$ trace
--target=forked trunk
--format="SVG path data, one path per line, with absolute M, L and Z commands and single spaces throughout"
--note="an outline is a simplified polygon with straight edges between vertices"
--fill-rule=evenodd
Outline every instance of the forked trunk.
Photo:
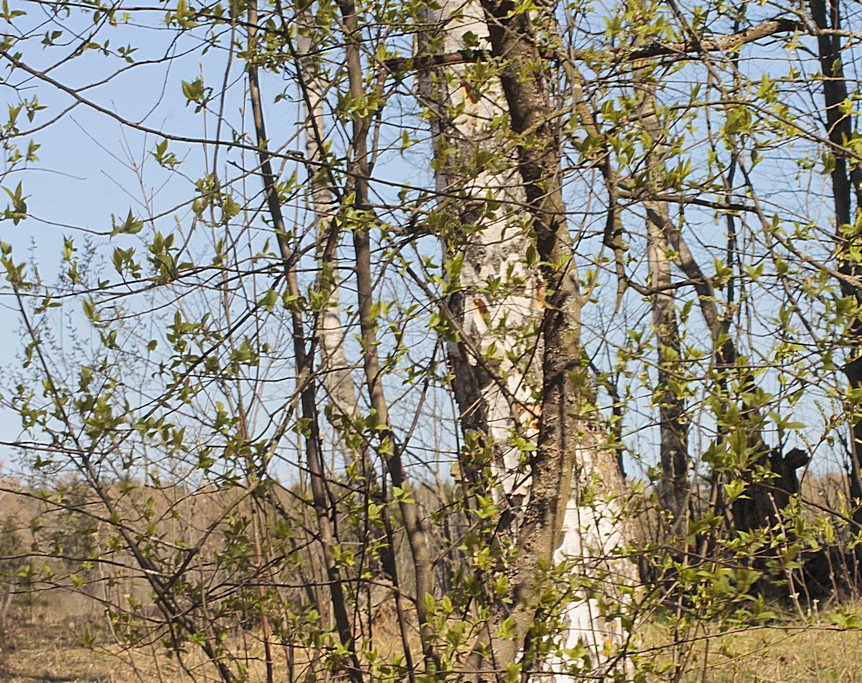
M 434 121 L 437 180 L 447 209 L 457 220 L 442 233 L 454 293 L 447 304 L 457 331 L 450 348 L 455 393 L 465 430 L 470 430 L 492 455 L 496 499 L 505 507 L 501 523 L 514 547 L 506 571 L 508 601 L 492 605 L 491 616 L 476 648 L 473 665 L 479 681 L 502 677 L 516 665 L 527 678 L 566 681 L 620 665 L 612 656 L 622 637 L 618 621 L 607 614 L 620 606 L 618 587 L 630 580 L 629 564 L 613 557 L 622 539 L 617 499 L 622 483 L 613 451 L 601 447 L 602 438 L 580 343 L 579 317 L 582 303 L 562 196 L 560 157 L 544 80 L 523 74 L 523 63 L 542 63 L 527 16 L 515 13 L 507 3 L 466 3 L 446 2 L 431 19 L 436 32 L 426 36 L 421 49 L 425 56 L 463 54 L 478 62 L 490 51 L 501 78 L 482 77 L 480 65 L 456 64 L 425 75 L 424 91 Z M 537 603 L 548 567 L 566 568 L 559 581 L 571 584 L 559 616 L 543 612 Z M 555 616 L 561 617 L 556 643 L 576 655 L 553 654 L 540 659 L 535 656 L 536 624 L 544 625 Z M 467 461 L 464 470 L 481 468 L 482 463 Z

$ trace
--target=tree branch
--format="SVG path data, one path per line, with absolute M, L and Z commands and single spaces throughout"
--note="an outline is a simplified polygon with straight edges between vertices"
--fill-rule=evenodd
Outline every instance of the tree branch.
M 662 56 L 673 56 L 680 57 L 695 56 L 704 52 L 725 52 L 735 50 L 741 46 L 764 38 L 783 33 L 789 33 L 805 29 L 803 22 L 789 18 L 778 18 L 768 20 L 739 32 L 721 36 L 710 36 L 700 39 L 669 43 L 653 43 L 633 51 L 627 49 L 617 48 L 609 51 L 612 57 L 611 62 L 638 60 Z M 386 69 L 395 74 L 403 74 L 415 71 L 421 71 L 436 67 L 478 62 L 486 60 L 490 55 L 490 51 L 477 49 L 465 49 L 448 53 L 391 58 L 382 62 Z M 598 53 L 594 50 L 571 49 L 566 52 L 566 56 L 573 61 L 582 61 L 595 58 Z

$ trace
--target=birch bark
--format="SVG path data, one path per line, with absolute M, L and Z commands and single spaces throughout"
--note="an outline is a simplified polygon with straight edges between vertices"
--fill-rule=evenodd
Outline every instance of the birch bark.
M 369 212 L 369 158 L 372 154 L 368 147 L 369 121 L 355 115 L 352 125 L 352 149 L 351 172 L 345 186 L 338 188 L 326 152 L 328 135 L 326 110 L 327 84 L 332 78 L 315 56 L 316 50 L 308 37 L 300 32 L 297 59 L 302 97 L 305 105 L 305 145 L 310 179 L 309 186 L 321 270 L 318 280 L 318 291 L 326 293 L 327 299 L 315 331 L 321 357 L 321 381 L 330 401 L 328 416 L 337 433 L 348 465 L 352 458 L 372 500 L 377 504 L 385 539 L 378 550 L 383 576 L 390 582 L 407 675 L 411 682 L 416 679 L 411 640 L 412 622 L 407 597 L 403 589 L 396 559 L 396 534 L 390 510 L 392 498 L 385 481 L 387 470 L 394 486 L 405 488 L 408 484 L 398 446 L 389 434 L 388 404 L 384 395 L 375 321 L 372 313 L 372 273 L 368 230 L 353 228 L 355 263 L 351 269 L 356 277 L 360 335 L 360 355 L 372 410 L 387 434 L 376 447 L 364 435 L 358 446 L 352 438 L 340 438 L 356 429 L 357 421 L 361 417 L 360 390 L 354 379 L 345 349 L 347 326 L 343 323 L 336 251 L 327 244 L 339 241 L 330 234 L 338 228 L 341 211 L 359 208 Z M 424 524 L 415 504 L 402 501 L 399 506 L 414 566 L 417 596 L 414 602 L 427 673 L 432 674 L 437 665 L 431 635 L 428 631 L 425 595 L 433 594 L 432 567 Z M 362 64 L 357 43 L 353 39 L 346 45 L 346 63 L 351 94 L 360 97 Z M 345 27 L 354 37 L 359 34 L 356 11 L 351 0 L 344 0 L 339 5 Z M 371 456 L 372 449 L 381 457 L 382 476 Z M 313 26 L 314 18 L 307 10 L 302 16 L 302 23 Z M 345 198 L 353 196 L 353 206 L 344 203 Z
M 307 36 L 300 34 L 297 44 L 304 102 L 306 111 L 305 124 L 305 143 L 309 174 L 309 189 L 313 221 L 321 264 L 320 289 L 327 292 L 327 303 L 320 316 L 317 334 L 321 357 L 320 370 L 322 378 L 321 382 L 331 402 L 333 417 L 354 418 L 358 413 L 357 391 L 344 349 L 347 332 L 342 319 L 336 253 L 328 254 L 325 248 L 330 224 L 338 212 L 338 203 L 324 149 L 327 136 L 325 104 L 326 100 L 326 84 L 319 72 L 319 66 L 311 54 L 311 42 Z M 311 23 L 307 14 L 302 17 L 303 23 Z
M 471 65 L 459 64 L 424 74 L 422 89 L 431 113 L 435 140 L 437 189 L 457 216 L 457 225 L 450 235 L 442 236 L 447 260 L 462 263 L 448 303 L 463 338 L 447 343 L 454 376 L 453 383 L 464 430 L 480 434 L 492 453 L 491 469 L 497 484 L 494 488 L 495 499 L 509 509 L 518 508 L 528 491 L 521 451 L 513 443 L 518 435 L 535 437 L 538 417 L 534 395 L 537 390 L 540 281 L 526 259 L 531 241 L 523 210 L 525 196 L 511 155 L 500 155 L 500 122 L 507 109 L 498 83 L 487 89 L 472 83 Z M 425 37 L 424 50 L 431 54 L 470 49 L 477 37 L 488 34 L 479 4 L 449 2 L 428 19 L 441 29 Z
M 510 2 L 444 2 L 433 22 L 439 29 L 439 39 L 427 41 L 426 54 L 489 48 L 500 77 L 480 78 L 482 64 L 450 66 L 437 72 L 436 83 L 427 88 L 435 121 L 438 187 L 456 208 L 462 244 L 449 240 L 448 258 L 463 258 L 453 304 L 461 337 L 451 348 L 455 390 L 464 426 L 477 430 L 495 452 L 498 500 L 508 501 L 514 550 L 506 568 L 509 599 L 498 604 L 476 648 L 473 664 L 480 680 L 490 680 L 517 666 L 526 679 L 560 681 L 580 680 L 585 674 L 602 675 L 621 664 L 614 656 L 623 636 L 618 620 L 605 617 L 621 605 L 619 587 L 632 577 L 629 565 L 613 557 L 623 539 L 617 497 L 623 485 L 613 452 L 603 448 L 580 343 L 580 311 L 582 304 L 562 190 L 560 154 L 541 58 L 528 16 L 513 11 Z M 565 595 L 554 655 L 535 656 L 536 624 L 552 616 L 539 609 L 538 600 L 549 566 L 564 568 L 571 589 Z M 518 437 L 528 440 L 528 447 L 517 448 Z

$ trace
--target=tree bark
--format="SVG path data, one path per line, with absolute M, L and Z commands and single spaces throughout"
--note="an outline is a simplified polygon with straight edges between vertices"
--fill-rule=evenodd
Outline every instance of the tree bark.
M 562 191 L 560 153 L 546 83 L 541 73 L 546 65 L 537 47 L 528 15 L 515 13 L 512 3 L 489 0 L 482 5 L 445 3 L 440 12 L 443 40 L 436 48 L 448 52 L 467 49 L 466 37 L 488 41 L 501 79 L 476 84 L 463 66 L 451 66 L 442 74 L 449 87 L 438 86 L 438 166 L 448 191 L 461 193 L 460 226 L 468 236 L 459 290 L 464 300 L 461 334 L 471 342 L 458 348 L 471 367 L 473 382 L 454 384 L 462 414 L 472 410 L 487 417 L 486 437 L 503 456 L 496 462 L 505 468 L 497 483 L 514 510 L 511 526 L 515 550 L 507 568 L 508 601 L 497 603 L 472 659 L 479 680 L 502 679 L 513 665 L 520 666 L 523 676 L 543 675 L 563 682 L 583 663 L 555 656 L 537 662 L 532 651 L 533 625 L 544 618 L 537 603 L 547 574 L 555 564 L 570 567 L 579 591 L 563 605 L 561 647 L 585 646 L 595 674 L 616 664 L 607 657 L 606 645 L 620 642 L 619 624 L 602 616 L 595 579 L 604 582 L 613 604 L 613 584 L 629 580 L 627 563 L 613 559 L 613 550 L 622 538 L 615 496 L 623 484 L 613 451 L 600 449 L 597 415 L 580 344 L 580 311 L 582 305 Z M 470 176 L 462 171 L 490 144 L 498 150 L 503 143 L 514 149 L 510 154 L 496 152 L 482 170 Z M 478 296 L 502 272 L 505 295 L 492 299 Z M 513 431 L 534 440 L 534 450 L 512 449 Z M 512 137 L 503 142 L 492 126 L 503 113 Z M 506 208 L 502 217 L 487 210 L 488 196 Z M 537 328 L 539 340 L 525 348 L 525 331 Z M 519 288 L 505 288 L 516 277 Z M 525 65 L 536 67 L 524 77 Z M 496 350 L 503 356 L 495 368 Z M 490 364 L 496 372 L 485 377 Z
M 662 190 L 667 150 L 665 135 L 657 114 L 657 101 L 653 84 L 640 82 L 641 93 L 639 107 L 640 124 L 648 136 L 646 162 L 649 184 L 644 205 L 646 213 L 648 262 L 652 295 L 652 316 L 657 348 L 657 384 L 653 399 L 659 407 L 660 455 L 662 474 L 659 491 L 662 507 L 670 512 L 674 533 L 684 528 L 691 492 L 689 473 L 688 430 L 685 400 L 674 387 L 681 383 L 681 340 L 671 273 L 671 258 L 669 235 L 674 230 L 667 202 L 654 199 Z
M 356 418 L 360 416 L 359 393 L 350 368 L 344 346 L 347 338 L 347 330 L 342 320 L 340 305 L 340 284 L 337 278 L 337 260 L 332 250 L 326 248 L 333 222 L 339 210 L 339 193 L 324 151 L 326 139 L 325 95 L 326 87 L 312 52 L 310 41 L 306 37 L 299 42 L 297 60 L 300 73 L 300 85 L 306 108 L 305 142 L 310 180 L 310 192 L 321 271 L 318 280 L 318 290 L 329 293 L 327 303 L 319 318 L 317 337 L 321 358 L 320 368 L 321 382 L 330 400 L 330 421 L 344 450 L 345 464 L 356 463 L 360 476 L 364 479 L 368 500 L 380 505 L 381 521 L 386 540 L 379 550 L 381 569 L 391 582 L 401 641 L 409 680 L 415 680 L 415 676 L 409 629 L 410 625 L 395 556 L 395 535 L 387 499 L 377 471 L 369 456 L 369 446 L 364 440 L 357 448 L 350 448 L 344 434 L 354 431 Z M 303 20 L 313 23 L 313 19 L 307 12 Z
M 352 209 L 367 216 L 368 220 L 353 228 L 353 241 L 356 258 L 355 271 L 356 278 L 363 366 L 365 381 L 372 409 L 376 415 L 377 429 L 380 436 L 376 449 L 385 464 L 393 486 L 401 491 L 398 502 L 413 566 L 416 585 L 416 612 L 419 624 L 420 638 L 425 664 L 426 674 L 433 676 L 439 667 L 439 657 L 433 644 L 434 634 L 430 626 L 426 598 L 433 595 L 433 568 L 427 531 L 416 500 L 408 495 L 410 485 L 402 457 L 402 451 L 392 432 L 387 400 L 384 392 L 382 367 L 380 362 L 376 319 L 372 311 L 373 295 L 370 231 L 373 215 L 368 186 L 370 174 L 368 140 L 370 129 L 369 120 L 357 112 L 353 114 L 351 140 L 352 157 L 349 169 L 354 199 Z M 365 95 L 361 55 L 358 42 L 359 28 L 354 0 L 339 0 L 338 4 L 348 39 L 345 49 L 350 96 L 358 103 Z
M 326 490 L 326 477 L 322 455 L 319 416 L 316 405 L 316 385 L 312 356 L 306 348 L 305 329 L 301 312 L 297 306 L 292 306 L 291 313 L 293 348 L 297 374 L 296 380 L 301 416 L 307 427 L 303 431 L 312 494 L 337 632 L 349 663 L 345 668 L 348 679 L 354 683 L 362 683 L 363 677 L 355 647 L 355 640 L 347 608 L 344 579 L 331 551 L 337 542 L 335 522 L 336 512 L 330 507 Z M 295 252 L 289 241 L 276 186 L 276 177 L 272 168 L 271 155 L 267 147 L 267 137 L 257 68 L 250 62 L 248 67 L 249 95 L 254 123 L 260 168 L 266 201 L 282 261 L 289 294 L 300 301 L 301 292 L 295 266 Z M 249 45 L 252 50 L 256 39 L 257 11 L 256 0 L 249 3 Z M 328 250 L 334 249 L 334 240 L 329 239 Z
M 848 101 L 848 87 L 841 58 L 842 48 L 841 36 L 828 31 L 841 28 L 840 0 L 809 0 L 809 8 L 816 27 L 821 31 L 817 38 L 819 59 L 823 76 L 822 86 L 827 132 L 834 158 L 834 166 L 830 174 L 833 195 L 838 273 L 850 277 L 839 280 L 842 295 L 853 297 L 857 307 L 862 306 L 862 292 L 848 280 L 860 277 L 860 264 L 847 256 L 859 247 L 861 239 L 858 226 L 859 212 L 862 207 L 862 171 L 858 164 L 850 164 L 840 150 L 854 137 L 853 122 L 850 114 L 842 112 L 842 107 Z M 844 332 L 848 338 L 850 360 L 845 364 L 844 371 L 854 397 L 847 400 L 851 435 L 850 461 L 848 471 L 848 487 L 854 507 L 852 517 L 858 528 L 862 528 L 862 430 L 862 411 L 858 397 L 862 390 L 862 317 L 855 313 L 848 322 Z M 857 548 L 857 558 L 862 562 L 862 552 Z
M 478 439 L 476 447 L 462 454 L 461 471 L 473 488 L 485 493 L 486 465 L 496 483 L 492 488 L 494 499 L 507 511 L 516 511 L 527 495 L 526 466 L 515 437 L 535 439 L 538 416 L 533 394 L 538 388 L 538 352 L 540 283 L 525 257 L 532 244 L 524 218 L 524 193 L 511 155 L 500 156 L 500 127 L 492 122 L 505 114 L 506 105 L 498 84 L 485 90 L 470 83 L 470 66 L 459 64 L 420 73 L 421 91 L 431 114 L 435 142 L 437 190 L 453 205 L 454 222 L 438 232 L 448 262 L 452 267 L 447 308 L 452 314 L 458 331 L 446 341 L 454 391 L 464 433 Z M 428 17 L 434 28 L 423 36 L 422 50 L 428 54 L 463 49 L 466 36 L 487 34 L 482 10 L 476 2 L 465 5 L 450 3 Z

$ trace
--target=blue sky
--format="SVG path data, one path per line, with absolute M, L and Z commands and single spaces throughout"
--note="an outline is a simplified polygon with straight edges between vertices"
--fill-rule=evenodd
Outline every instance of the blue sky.
M 146 214 L 140 203 L 144 193 L 159 188 L 152 204 L 161 212 L 186 202 L 193 192 L 193 181 L 204 173 L 206 159 L 199 146 L 171 142 L 169 149 L 185 162 L 179 169 L 188 177 L 167 174 L 148 157 L 160 139 L 122 125 L 110 116 L 80 104 L 69 113 L 36 134 L 40 158 L 33 169 L 11 175 L 3 184 L 13 186 L 22 180 L 33 217 L 14 227 L 9 221 L 0 224 L 0 239 L 14 245 L 19 260 L 32 252 L 46 283 L 55 279 L 63 237 L 74 237 L 79 243 L 87 238 L 87 231 L 110 232 L 112 214 L 124 217 L 130 208 L 138 215 Z M 133 26 L 104 29 L 114 47 L 130 42 L 142 47 L 135 60 L 158 59 L 168 53 L 179 55 L 167 71 L 163 64 L 137 66 L 111 79 L 109 83 L 82 91 L 83 95 L 124 118 L 173 135 L 197 137 L 213 136 L 212 116 L 205 131 L 202 118 L 183 100 L 182 83 L 203 74 L 206 84 L 220 91 L 227 53 L 216 48 L 203 55 L 195 36 L 187 35 L 171 48 L 172 33 Z M 50 76 L 75 89 L 106 78 L 124 63 L 93 50 L 52 70 Z M 809 197 L 787 171 L 788 166 L 780 159 L 763 167 L 759 179 L 764 195 L 770 195 L 779 207 L 794 210 L 805 207 Z M 42 33 L 53 30 L 38 3 L 18 2 L 30 14 L 15 21 L 18 28 L 39 27 L 25 54 L 28 65 L 43 70 L 71 49 L 36 50 Z M 74 100 L 36 79 L 28 79 L 18 94 L 7 85 L 2 86 L 7 101 L 37 93 L 47 110 L 38 114 L 34 124 L 40 125 Z M 394 154 L 376 170 L 383 178 L 428 185 L 430 174 L 421 152 L 411 159 L 401 160 Z M 18 316 L 7 294 L 0 294 L 0 339 L 11 365 L 18 350 Z M 268 128 L 274 142 L 295 137 L 299 108 L 284 102 L 270 109 Z M 722 237 L 723 226 L 707 211 L 688 213 L 704 245 L 716 245 Z M 239 124 L 244 82 L 235 62 L 224 104 L 227 118 Z M 168 231 L 178 225 L 189 225 L 188 208 L 180 208 L 159 219 L 159 230 Z M 764 60 L 747 65 L 753 77 L 785 65 L 769 65 L 778 51 L 760 50 Z M 273 76 L 264 81 L 265 96 L 270 100 L 284 84 Z M 16 430 L 16 418 L 0 411 L 0 424 L 8 434 Z M 646 326 L 647 320 L 637 302 L 629 311 L 630 319 Z M 104 253 L 117 246 L 138 244 L 138 239 L 122 236 L 114 239 Z M 144 183 L 128 168 L 130 162 L 143 164 Z M 149 14 L 153 22 L 162 21 L 162 10 Z M 640 429 L 639 418 L 632 416 L 631 425 Z M 227 175 L 237 170 L 222 166 L 221 172 Z M 677 75 L 681 84 L 685 82 L 686 71 Z M 654 430 L 639 438 L 654 438 Z M 88 26 L 82 21 L 78 28 L 85 32 Z M 814 177 L 823 185 L 824 177 Z M 230 137 L 226 129 L 221 138 Z

